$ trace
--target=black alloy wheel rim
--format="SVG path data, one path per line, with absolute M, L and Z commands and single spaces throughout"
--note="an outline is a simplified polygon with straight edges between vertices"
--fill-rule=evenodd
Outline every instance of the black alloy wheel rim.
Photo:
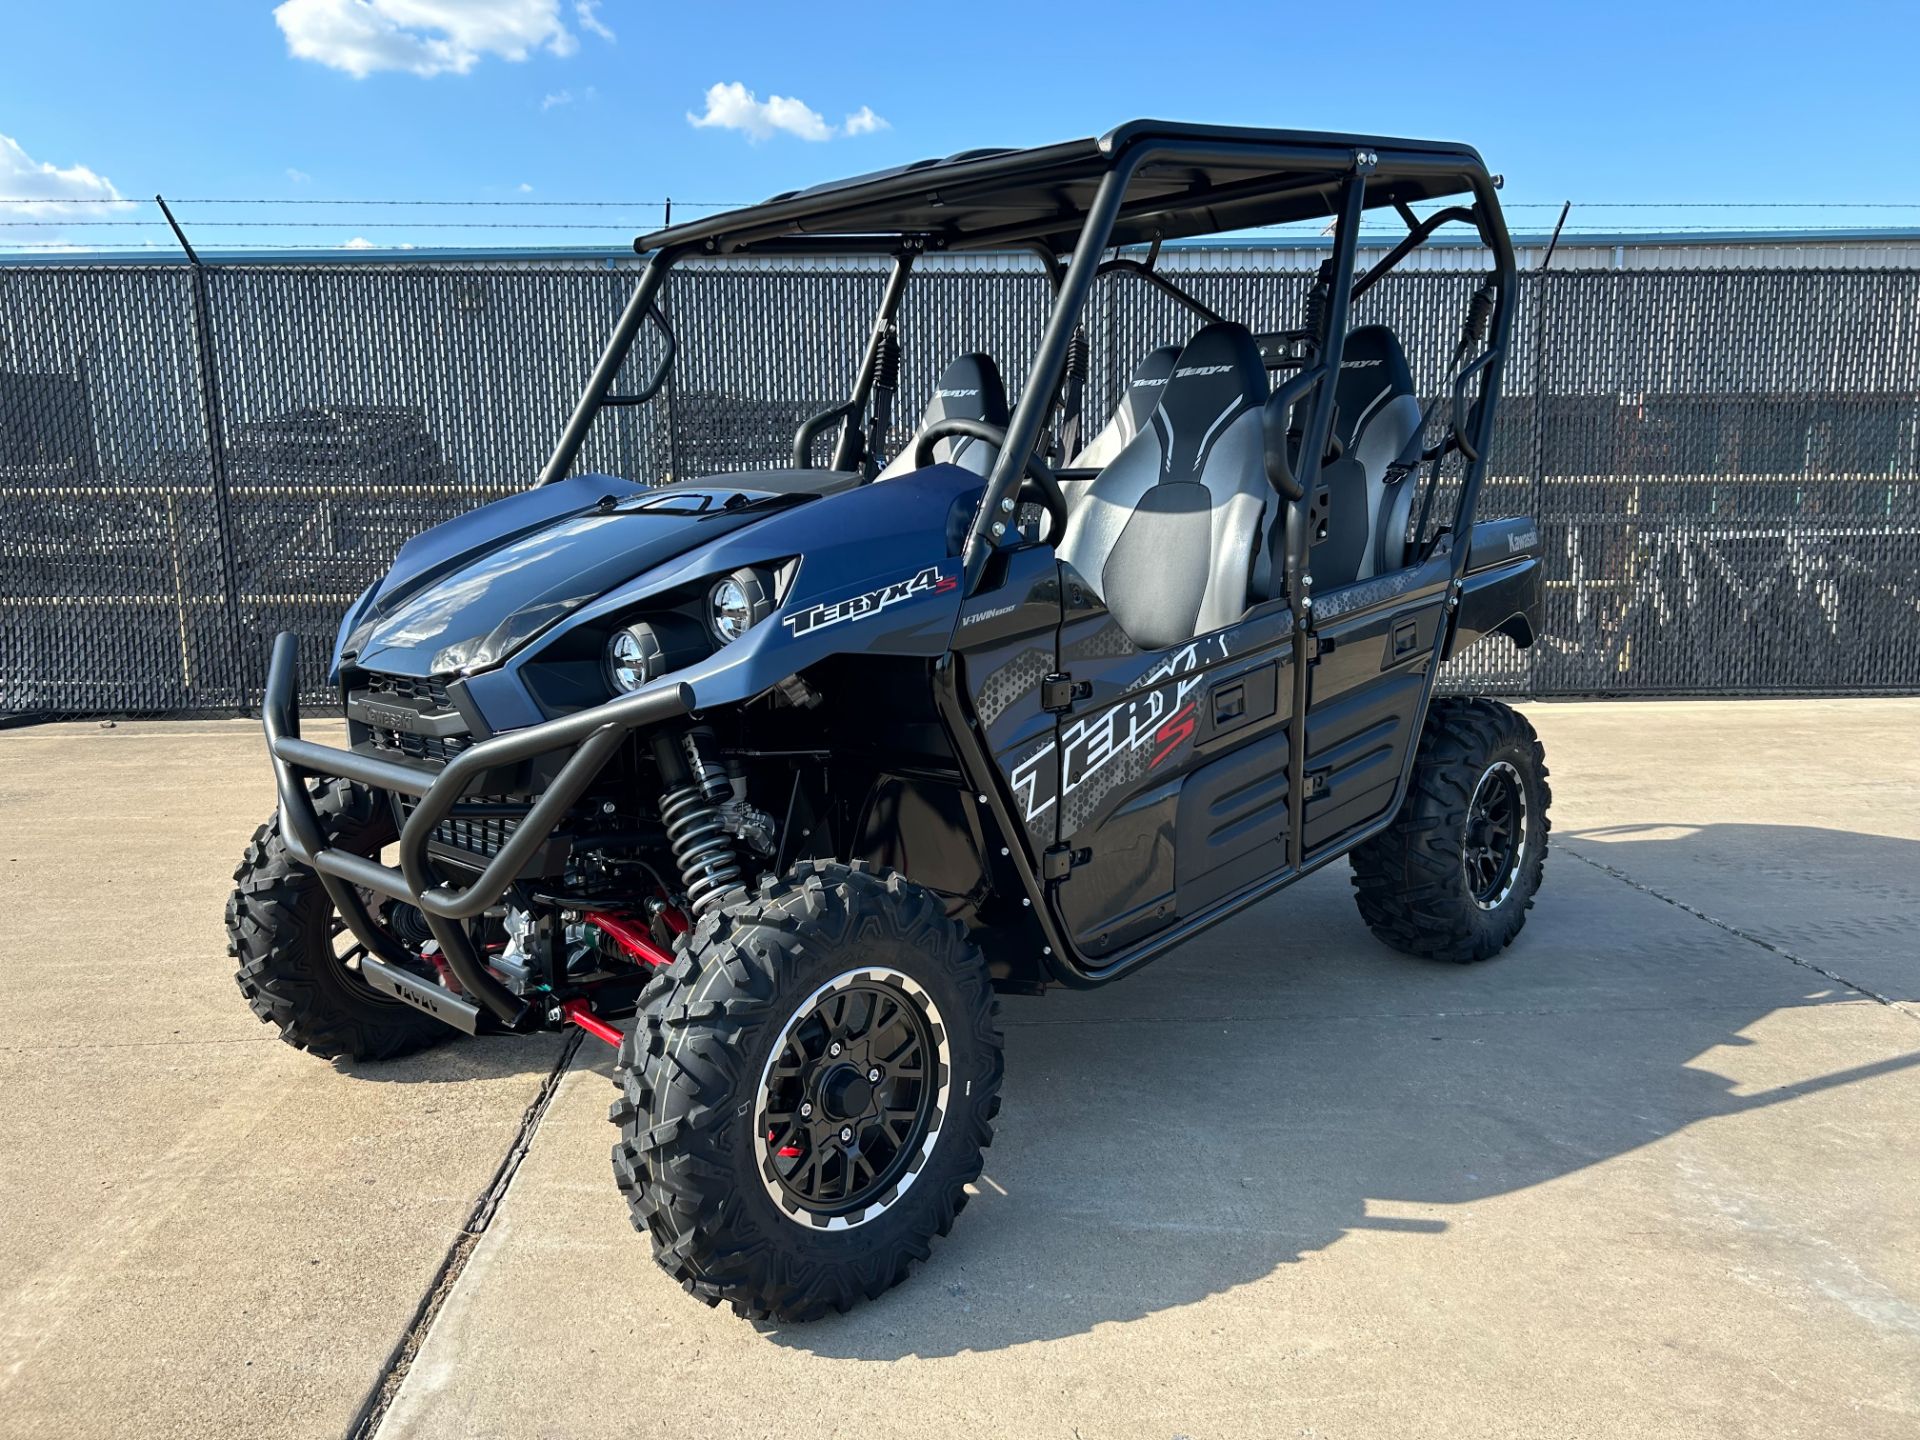
M 794 1219 L 822 1228 L 845 1228 L 877 1217 L 908 1187 L 937 1139 L 948 1085 L 945 1033 L 929 997 L 904 976 L 884 971 L 855 971 L 829 982 L 802 1004 L 777 1040 L 763 1076 L 757 1109 L 760 1166 L 770 1194 Z
M 1527 820 L 1525 788 L 1517 769 L 1508 761 L 1498 761 L 1487 768 L 1477 784 L 1468 811 L 1462 854 L 1467 888 L 1477 906 L 1484 910 L 1496 909 L 1510 896 L 1517 881 L 1526 838 Z

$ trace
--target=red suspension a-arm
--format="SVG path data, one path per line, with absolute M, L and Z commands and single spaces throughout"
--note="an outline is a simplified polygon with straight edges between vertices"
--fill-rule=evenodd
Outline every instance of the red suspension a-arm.
M 635 922 L 625 917 L 606 912 L 586 912 L 583 919 L 611 937 L 635 960 L 654 967 L 664 967 L 672 963 L 672 957 L 657 947 L 646 932 Z

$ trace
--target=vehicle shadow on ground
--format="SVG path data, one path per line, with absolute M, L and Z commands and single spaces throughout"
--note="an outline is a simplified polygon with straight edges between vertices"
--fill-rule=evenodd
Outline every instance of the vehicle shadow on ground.
M 449 1040 L 419 1053 L 391 1060 L 335 1060 L 334 1070 L 357 1081 L 391 1084 L 456 1084 L 479 1080 L 498 1080 L 521 1076 L 545 1076 L 553 1071 L 568 1037 L 561 1035 L 463 1037 L 451 1031 Z
M 1872 1000 L 1788 958 L 1666 902 L 1556 847 L 1541 899 L 1517 945 L 1481 966 L 1434 965 L 1402 957 L 1373 942 L 1354 914 L 1343 865 L 1224 925 L 1139 976 L 1104 991 L 1005 1001 L 1006 1105 L 978 1192 L 948 1240 L 906 1285 L 842 1318 L 766 1331 L 776 1343 L 837 1358 L 933 1357 L 1055 1339 L 1192 1303 L 1261 1279 L 1358 1229 L 1444 1233 L 1447 1211 L 1563 1177 L 1689 1128 L 1920 1065 L 1920 1029 L 1911 1051 L 1758 1093 L 1741 1093 L 1714 1052 L 1759 1043 L 1742 1033 L 1776 1010 Z M 1737 840 L 1788 855 L 1804 835 L 1724 835 L 1711 828 L 1591 846 L 1630 872 L 1677 873 Z M 1920 872 L 1920 843 L 1818 832 L 1885 883 Z

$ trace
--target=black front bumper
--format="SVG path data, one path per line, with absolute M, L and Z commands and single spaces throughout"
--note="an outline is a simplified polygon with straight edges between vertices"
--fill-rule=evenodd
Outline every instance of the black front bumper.
M 465 1030 L 478 1031 L 483 1011 L 471 1001 L 421 979 L 408 968 L 410 957 L 375 923 L 357 891 L 365 888 L 420 908 L 454 977 L 507 1028 L 523 1028 L 530 1008 L 485 968 L 462 923 L 496 904 L 631 732 L 688 714 L 696 701 L 689 685 L 667 684 L 537 725 L 495 736 L 463 750 L 437 772 L 301 739 L 297 706 L 297 636 L 283 632 L 274 641 L 262 715 L 278 789 L 281 832 L 290 854 L 314 869 L 347 927 L 368 951 L 361 973 L 374 986 Z M 473 784 L 492 771 L 565 749 L 573 751 L 552 781 L 478 876 L 462 886 L 451 881 L 428 853 L 429 839 Z M 336 777 L 418 799 L 400 832 L 399 869 L 329 846 L 305 780 L 309 777 Z

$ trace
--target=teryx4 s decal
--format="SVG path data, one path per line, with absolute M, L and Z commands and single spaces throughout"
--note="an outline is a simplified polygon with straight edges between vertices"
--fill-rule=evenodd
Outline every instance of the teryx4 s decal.
M 1192 694 L 1203 682 L 1202 668 L 1228 655 L 1225 635 L 1218 634 L 1194 641 L 1161 660 L 1136 682 L 1128 698 L 1063 728 L 1060 794 L 1071 796 L 1118 759 L 1150 745 L 1154 751 L 1145 768 L 1156 769 L 1193 737 L 1198 722 Z M 1050 742 L 1015 768 L 1009 780 L 1030 823 L 1054 804 L 1057 796 L 1045 793 L 1046 763 L 1056 747 Z
M 938 566 L 928 566 L 909 579 L 892 582 L 878 589 L 830 603 L 810 606 L 784 618 L 782 622 L 797 637 L 843 622 L 864 620 L 895 604 L 921 594 L 947 592 L 957 588 L 958 577 L 942 575 Z

